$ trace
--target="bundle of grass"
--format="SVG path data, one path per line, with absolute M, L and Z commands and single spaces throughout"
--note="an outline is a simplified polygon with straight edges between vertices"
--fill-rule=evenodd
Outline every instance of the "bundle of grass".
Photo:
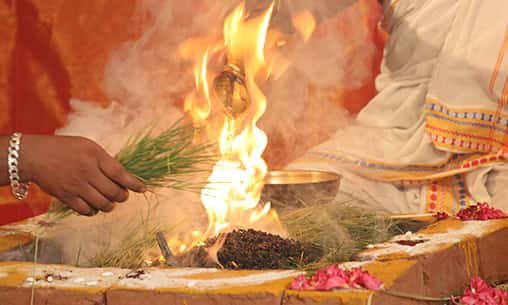
M 218 156 L 215 152 L 215 145 L 210 143 L 198 143 L 194 141 L 194 136 L 196 129 L 190 124 L 183 124 L 181 120 L 155 136 L 150 131 L 132 140 L 117 154 L 116 158 L 127 170 L 140 179 L 150 188 L 168 188 L 180 190 L 193 191 L 201 190 L 205 181 L 192 179 L 201 174 L 209 172 L 211 168 L 217 160 Z
M 285 225 L 290 237 L 301 242 L 310 243 L 322 249 L 324 254 L 320 260 L 312 263 L 299 266 L 299 268 L 307 270 L 314 270 L 332 263 L 349 261 L 352 255 L 368 245 L 385 241 L 400 232 L 395 222 L 386 217 L 361 207 L 354 199 L 347 198 L 343 200 L 322 199 L 311 203 L 307 202 L 305 206 L 281 211 L 281 221 Z
M 156 247 L 156 233 L 164 229 L 157 223 L 147 219 L 143 219 L 140 223 L 134 223 L 128 226 L 123 238 L 119 241 L 115 241 L 114 245 L 111 241 L 102 244 L 94 255 L 90 257 L 81 257 L 78 251 L 75 265 L 80 266 L 107 267 L 111 267 L 131 269 L 136 269 L 145 266 L 147 257 L 147 252 Z
M 153 134 L 153 128 L 130 140 L 122 150 L 116 155 L 116 159 L 131 173 L 145 183 L 149 191 L 154 191 L 158 188 L 166 188 L 183 191 L 198 192 L 206 185 L 206 177 L 217 160 L 216 145 L 212 143 L 199 143 L 193 140 L 196 129 L 191 125 L 180 120 L 158 134 Z M 44 223 L 52 224 L 74 213 L 71 209 L 61 203 L 55 202 L 49 210 Z
M 350 260 L 351 256 L 371 244 L 382 242 L 401 232 L 398 226 L 398 222 L 363 207 L 356 201 L 350 198 L 342 200 L 332 200 L 323 198 L 296 208 L 288 208 L 280 211 L 280 217 L 288 232 L 290 240 L 266 233 L 252 230 L 238 230 L 225 235 L 225 241 L 217 253 L 218 265 L 232 269 L 245 269 L 299 268 L 310 272 L 330 264 Z M 144 222 L 140 225 L 135 226 L 117 246 L 113 247 L 107 245 L 98 251 L 94 257 L 88 260 L 86 265 L 105 267 L 109 266 L 129 268 L 138 268 L 144 264 L 146 250 L 156 246 L 156 232 L 162 229 Z M 176 257 L 178 266 L 209 267 L 217 267 L 217 262 L 209 261 L 207 249 L 216 243 L 216 238 L 212 238 L 182 257 Z

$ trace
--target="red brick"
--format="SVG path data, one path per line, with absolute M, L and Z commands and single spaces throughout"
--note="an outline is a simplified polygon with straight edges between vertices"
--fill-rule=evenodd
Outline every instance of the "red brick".
M 206 293 L 183 293 L 167 291 L 139 290 L 112 289 L 106 293 L 108 305 L 139 305 L 143 304 L 156 305 L 185 304 L 186 305 L 280 305 L 281 301 L 282 295 L 275 295 L 267 293 L 258 292 L 239 294 L 233 294 L 213 293 L 213 291 Z
M 106 305 L 104 293 L 98 292 L 90 293 L 90 292 L 75 290 L 69 290 L 49 288 L 36 288 L 34 291 L 34 305 Z M 31 300 L 32 288 L 11 287 L 0 287 L 0 305 L 29 305 Z
M 480 274 L 482 278 L 489 282 L 496 282 L 503 281 L 508 279 L 508 260 L 506 256 L 508 252 L 508 228 L 502 228 L 485 236 L 479 238 L 477 242 L 479 255 Z

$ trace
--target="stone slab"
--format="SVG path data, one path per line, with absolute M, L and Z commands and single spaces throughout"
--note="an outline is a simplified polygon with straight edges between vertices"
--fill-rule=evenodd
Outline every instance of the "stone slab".
M 280 305 L 283 294 L 290 283 L 300 272 L 292 271 L 220 271 L 215 269 L 177 269 L 173 271 L 154 270 L 147 273 L 148 281 L 136 279 L 122 279 L 113 287 L 106 292 L 108 305 L 137 305 L 142 299 L 146 304 L 157 305 L 175 304 L 198 305 L 218 304 L 231 305 Z M 151 289 L 147 290 L 148 285 Z
M 288 289 L 289 283 L 300 273 L 296 271 L 230 271 L 194 268 L 180 269 L 146 269 L 138 276 L 132 276 L 131 270 L 112 268 L 77 268 L 60 265 L 38 265 L 16 262 L 1 262 L 0 267 L 0 305 L 28 305 L 33 294 L 35 305 L 62 305 L 66 304 L 89 305 L 137 305 L 141 304 L 158 305 L 176 304 L 189 305 L 255 305 L 338 305 L 349 304 L 398 305 L 417 305 L 436 304 L 367 291 L 343 290 L 330 292 L 294 291 Z M 504 258 L 508 250 L 508 219 L 494 221 L 480 222 L 461 222 L 450 220 L 436 223 L 416 234 L 404 235 L 361 252 L 357 257 L 364 261 L 345 263 L 346 268 L 361 266 L 382 281 L 389 292 L 435 297 L 446 296 L 463 288 L 472 276 L 479 275 L 489 281 L 508 280 L 508 261 Z M 426 240 L 414 246 L 404 246 L 396 243 L 397 239 Z M 4 245 L 6 249 L 12 247 Z

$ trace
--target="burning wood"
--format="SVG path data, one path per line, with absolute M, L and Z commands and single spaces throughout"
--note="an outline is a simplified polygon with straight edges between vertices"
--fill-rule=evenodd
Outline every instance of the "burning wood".
M 165 235 L 162 231 L 158 231 L 157 233 L 156 231 L 156 240 L 158 245 L 160 249 L 166 265 L 171 265 L 174 260 L 173 255 L 168 245 Z
M 319 248 L 310 244 L 304 244 L 291 239 L 286 239 L 276 235 L 260 231 L 250 229 L 248 230 L 236 230 L 230 233 L 225 233 L 213 238 L 206 240 L 202 246 L 197 247 L 186 253 L 176 258 L 179 262 L 180 266 L 203 267 L 212 267 L 219 266 L 228 269 L 288 269 L 318 261 L 322 257 L 323 251 Z M 216 247 L 218 242 L 220 246 Z

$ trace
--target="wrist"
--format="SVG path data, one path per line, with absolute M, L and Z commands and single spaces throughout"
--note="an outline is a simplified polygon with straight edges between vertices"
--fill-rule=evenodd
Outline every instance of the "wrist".
M 23 182 L 35 182 L 33 172 L 32 170 L 33 166 L 33 156 L 32 152 L 33 152 L 32 148 L 33 144 L 34 136 L 28 135 L 23 135 L 22 141 L 20 146 L 19 155 L 18 165 L 20 180 Z

